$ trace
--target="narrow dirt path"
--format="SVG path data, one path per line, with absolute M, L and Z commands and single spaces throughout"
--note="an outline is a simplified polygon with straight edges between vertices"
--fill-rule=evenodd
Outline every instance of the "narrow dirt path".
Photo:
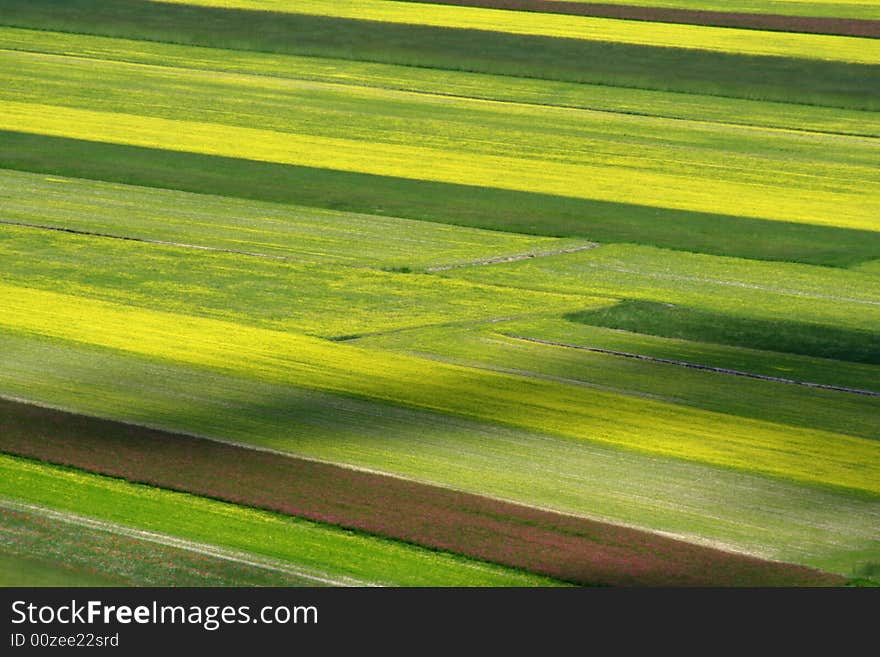
M 463 263 L 454 264 L 429 267 L 424 270 L 427 272 L 435 272 L 446 271 L 461 268 L 483 266 L 521 261 L 533 258 L 556 256 L 580 252 L 596 248 L 601 245 L 597 243 L 591 243 L 583 245 L 561 249 L 542 251 L 506 256 L 501 256 Z
M 128 538 L 145 541 L 177 549 L 183 550 L 255 568 L 283 573 L 290 576 L 330 586 L 377 586 L 372 583 L 365 582 L 350 578 L 332 578 L 325 574 L 300 568 L 295 568 L 285 563 L 251 554 L 232 551 L 213 545 L 201 543 L 159 533 L 136 529 L 75 514 L 17 501 L 0 498 L 0 507 L 14 511 L 35 515 L 54 521 L 107 532 Z
M 667 364 L 693 369 L 760 380 L 796 385 L 875 397 L 880 397 L 880 392 L 861 389 L 802 381 L 723 368 L 704 365 L 682 361 L 653 357 L 645 355 L 566 343 L 511 334 L 502 334 L 507 337 L 528 342 L 561 347 L 598 353 L 658 363 Z

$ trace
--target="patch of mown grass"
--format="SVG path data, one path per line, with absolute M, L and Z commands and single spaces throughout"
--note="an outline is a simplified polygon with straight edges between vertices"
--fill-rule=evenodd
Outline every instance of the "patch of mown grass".
M 880 364 L 880 334 L 866 330 L 862 331 L 790 320 L 765 320 L 707 311 L 691 307 L 644 301 L 628 300 L 610 307 L 595 308 L 564 315 L 569 321 L 671 338 L 736 346 L 876 365 Z
M 3 25 L 215 47 L 317 56 L 578 82 L 582 82 L 864 109 L 880 108 L 875 93 L 879 68 L 872 65 L 780 57 L 751 56 L 671 47 L 660 47 L 421 25 L 401 24 L 321 16 L 149 2 L 141 0 L 73 0 L 63 3 L 1 0 L 0 11 Z
M 425 181 L 217 156 L 89 141 L 0 130 L 0 166 L 5 168 L 130 184 L 423 220 L 494 230 L 557 237 L 582 237 L 602 242 L 630 242 L 691 251 L 758 259 L 795 261 L 847 267 L 876 257 L 880 250 L 880 232 L 778 221 L 769 221 L 713 213 L 666 209 L 630 203 L 617 203 L 458 184 Z

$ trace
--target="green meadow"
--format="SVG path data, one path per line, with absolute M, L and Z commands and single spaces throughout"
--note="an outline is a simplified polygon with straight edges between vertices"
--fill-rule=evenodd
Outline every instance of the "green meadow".
M 880 267 L 880 44 L 874 39 L 797 32 L 730 28 L 387 0 L 0 1 L 0 398 L 224 441 L 654 532 L 704 545 L 870 581 L 880 566 Z M 343 529 L 346 518 L 320 523 L 196 496 L 192 480 L 173 492 L 0 453 L 0 585 L 302 585 L 539 586 L 560 584 L 537 574 Z M 877 20 L 874 2 L 639 0 L 639 6 Z M 65 426 L 33 439 L 64 450 Z

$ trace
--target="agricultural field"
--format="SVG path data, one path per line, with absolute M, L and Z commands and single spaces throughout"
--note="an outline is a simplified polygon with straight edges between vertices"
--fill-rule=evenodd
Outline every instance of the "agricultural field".
M 109 0 L 0 2 L 0 586 L 868 586 L 880 584 L 880 12 L 876 2 L 473 0 Z

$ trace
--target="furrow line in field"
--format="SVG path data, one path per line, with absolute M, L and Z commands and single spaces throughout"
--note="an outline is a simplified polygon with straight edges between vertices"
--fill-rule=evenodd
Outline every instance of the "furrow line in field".
M 0 506 L 15 511 L 38 515 L 50 520 L 108 532 L 117 535 L 158 544 L 265 570 L 270 570 L 332 586 L 377 586 L 379 585 L 350 578 L 332 578 L 322 573 L 292 567 L 284 563 L 250 554 L 228 550 L 212 545 L 201 543 L 164 534 L 128 527 L 110 522 L 102 521 L 69 512 L 64 512 L 40 506 L 8 499 L 0 498 Z
M 85 236 L 136 242 L 198 250 L 231 254 L 286 261 L 301 262 L 307 262 L 306 260 L 282 255 L 238 250 L 179 242 L 112 234 L 71 228 L 5 220 L 0 219 L 0 224 L 5 225 L 66 233 Z
M 514 334 L 502 334 L 510 338 L 541 344 L 580 350 L 658 363 L 674 365 L 693 369 L 780 383 L 796 385 L 875 397 L 880 397 L 880 392 L 790 379 L 758 374 L 736 370 L 699 364 L 632 353 L 560 342 L 544 339 L 527 337 Z
M 429 267 L 424 270 L 427 272 L 436 272 L 468 267 L 483 266 L 495 264 L 515 262 L 533 258 L 554 256 L 574 253 L 594 249 L 601 245 L 597 243 L 591 243 L 591 244 L 555 250 L 521 254 L 508 256 L 500 256 L 477 261 L 447 265 Z

